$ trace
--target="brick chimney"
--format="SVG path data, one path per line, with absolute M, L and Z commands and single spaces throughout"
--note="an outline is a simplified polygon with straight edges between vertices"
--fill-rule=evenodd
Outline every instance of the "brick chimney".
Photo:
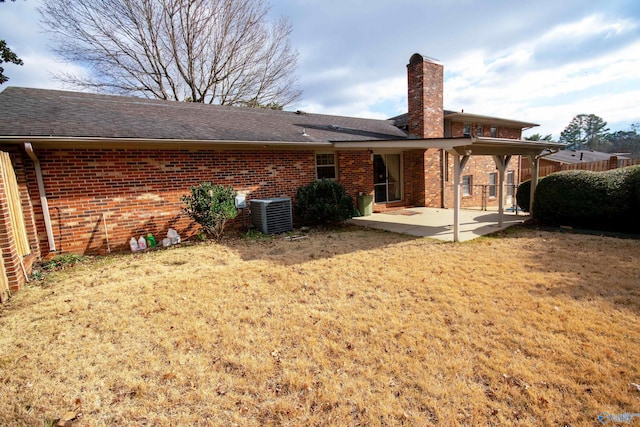
M 444 137 L 443 100 L 443 65 L 435 60 L 416 53 L 412 55 L 407 66 L 408 74 L 408 134 L 421 138 L 440 138 Z

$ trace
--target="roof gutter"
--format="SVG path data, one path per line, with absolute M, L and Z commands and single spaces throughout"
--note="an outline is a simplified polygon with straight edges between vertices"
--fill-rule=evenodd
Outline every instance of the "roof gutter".
M 56 250 L 55 242 L 49 211 L 48 203 L 41 169 L 40 162 L 35 153 L 30 142 L 25 142 L 24 145 L 25 150 L 34 163 L 35 167 L 37 182 L 39 191 L 45 226 L 48 242 L 50 252 L 55 252 Z
M 112 148 L 145 149 L 171 148 L 178 149 L 201 149 L 206 150 L 214 148 L 237 149 L 302 149 L 331 147 L 333 143 L 326 141 L 258 141 L 230 140 L 226 141 L 218 140 L 196 140 L 164 139 L 93 137 L 66 137 L 44 136 L 10 136 L 2 135 L 0 139 L 0 143 L 10 143 L 22 145 L 23 141 L 28 140 L 36 148 Z

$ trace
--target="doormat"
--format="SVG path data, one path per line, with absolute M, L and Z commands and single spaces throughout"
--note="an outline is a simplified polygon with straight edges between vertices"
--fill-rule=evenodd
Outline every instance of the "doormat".
M 422 214 L 420 212 L 405 210 L 395 210 L 397 211 L 393 211 L 385 212 L 385 214 L 392 215 L 397 215 L 410 216 Z

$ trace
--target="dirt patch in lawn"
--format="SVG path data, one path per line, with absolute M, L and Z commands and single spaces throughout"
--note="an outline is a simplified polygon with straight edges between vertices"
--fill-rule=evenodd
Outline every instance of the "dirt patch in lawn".
M 462 244 L 443 243 L 354 227 L 338 232 L 312 232 L 305 239 L 242 239 L 180 247 L 151 253 L 118 255 L 94 259 L 50 276 L 18 293 L 0 312 L 0 425 L 53 425 L 60 419 L 70 425 L 446 425 L 595 425 L 598 414 L 640 413 L 640 391 L 631 383 L 640 383 L 640 241 L 604 237 L 549 233 L 523 229 Z

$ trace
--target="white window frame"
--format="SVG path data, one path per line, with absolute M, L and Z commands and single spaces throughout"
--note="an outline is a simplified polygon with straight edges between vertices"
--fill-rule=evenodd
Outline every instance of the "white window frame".
M 507 197 L 511 196 L 512 198 L 515 194 L 515 172 L 512 170 L 508 170 L 506 176 L 507 189 L 506 192 Z
M 471 137 L 471 125 L 469 124 L 464 124 L 463 127 L 463 137 Z
M 488 197 L 492 199 L 497 197 L 498 181 L 498 174 L 497 172 L 493 172 L 489 174 L 489 186 Z
M 324 179 L 337 180 L 338 176 L 337 164 L 336 153 L 332 152 L 316 152 L 314 158 L 315 156 L 315 163 L 316 181 L 321 179 L 319 172 L 319 168 L 328 169 L 330 168 L 333 169 L 333 177 Z M 334 159 L 332 164 L 319 164 L 318 159 L 319 161 L 319 156 L 330 156 Z
M 493 138 L 497 138 L 498 136 L 498 128 L 494 126 L 493 125 L 490 129 L 490 136 Z
M 473 194 L 473 189 L 472 191 L 473 183 L 473 176 L 471 175 L 463 175 L 461 181 L 462 192 L 462 196 L 472 196 Z M 464 182 L 468 180 L 468 184 Z

